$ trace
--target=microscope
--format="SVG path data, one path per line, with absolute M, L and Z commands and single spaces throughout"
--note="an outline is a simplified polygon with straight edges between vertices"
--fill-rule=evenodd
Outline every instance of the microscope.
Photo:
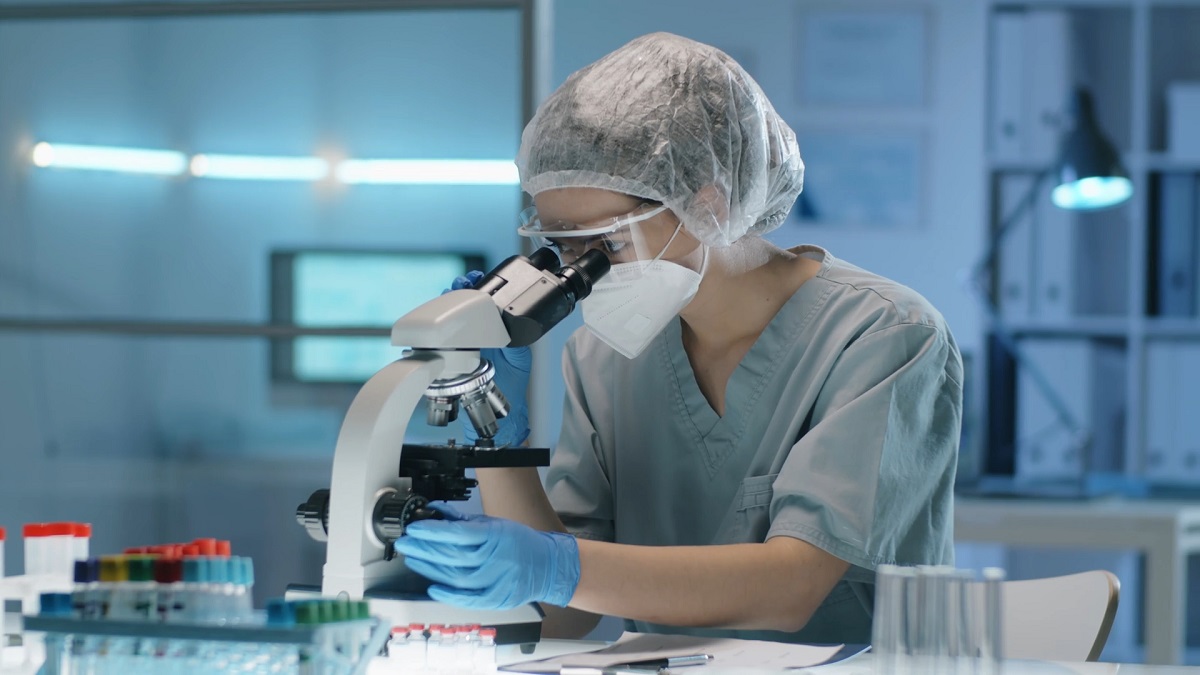
M 412 310 L 392 325 L 391 344 L 409 347 L 400 358 L 371 377 L 356 395 L 341 425 L 335 451 L 330 489 L 318 490 L 297 508 L 296 519 L 315 540 L 328 542 L 320 596 L 368 599 L 372 613 L 396 624 L 479 624 L 496 628 L 498 644 L 529 644 L 540 640 L 542 611 L 534 604 L 503 611 L 469 610 L 434 602 L 425 592 L 430 582 L 409 570 L 392 546 L 411 522 L 442 515 L 428 506 L 431 501 L 468 499 L 477 482 L 464 474 L 470 468 L 547 466 L 549 449 L 496 447 L 494 440 L 500 418 L 509 412 L 509 404 L 494 382 L 495 366 L 479 354 L 482 348 L 518 347 L 532 344 L 572 312 L 577 302 L 590 295 L 593 284 L 608 272 L 610 264 L 604 253 L 592 250 L 564 267 L 551 249 L 542 247 L 527 257 L 513 255 L 483 277 L 474 288 L 450 291 Z M 464 411 L 479 437 L 473 444 L 420 445 L 404 443 L 407 423 L 424 398 L 428 424 L 445 427 Z M 317 594 L 315 587 L 290 586 L 287 597 L 297 599 Z

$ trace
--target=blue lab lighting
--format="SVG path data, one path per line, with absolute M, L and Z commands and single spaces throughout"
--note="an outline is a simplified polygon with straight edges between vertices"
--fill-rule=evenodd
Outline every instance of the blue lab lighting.
M 1072 210 L 1096 210 L 1118 205 L 1131 197 L 1133 192 L 1132 182 L 1126 177 L 1104 177 L 1094 176 L 1063 184 L 1054 188 L 1051 195 L 1053 203 L 1060 208 Z
M 32 160 L 35 166 L 61 168 L 176 176 L 184 173 L 188 165 L 186 156 L 182 153 L 174 151 L 102 146 L 39 143 L 33 147 Z
M 62 144 L 41 142 L 33 148 L 32 159 L 35 166 L 170 175 L 189 173 L 194 177 L 232 180 L 297 181 L 314 182 L 324 180 L 330 176 L 330 162 L 320 157 L 268 156 L 200 153 L 191 157 L 176 151 Z M 339 181 L 349 184 L 475 185 L 519 185 L 519 177 L 515 164 L 508 160 L 439 159 L 381 159 L 359 160 L 348 159 L 338 163 L 335 174 Z
M 294 157 L 216 154 L 196 154 L 190 162 L 191 174 L 197 177 L 238 180 L 297 181 L 320 181 L 329 175 L 329 165 L 326 160 L 316 157 Z
M 1056 169 L 1057 183 L 1051 194 L 1053 203 L 1060 208 L 1076 210 L 1094 210 L 1115 206 L 1129 199 L 1133 192 L 1133 185 L 1114 145 L 1102 132 L 1096 120 L 1091 95 L 1081 88 L 1075 94 L 1072 108 L 1074 124 L 1062 141 L 1059 164 Z
M 348 160 L 341 163 L 336 171 L 339 181 L 349 184 L 443 184 L 466 185 L 519 185 L 519 178 L 515 164 L 509 160 L 444 160 L 377 159 L 373 160 Z

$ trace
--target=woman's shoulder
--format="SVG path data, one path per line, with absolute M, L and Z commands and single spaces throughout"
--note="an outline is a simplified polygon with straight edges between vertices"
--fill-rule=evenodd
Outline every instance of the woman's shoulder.
M 825 318 L 835 317 L 858 324 L 863 334 L 902 325 L 923 325 L 948 334 L 945 318 L 926 298 L 917 291 L 897 281 L 870 271 L 838 258 L 820 249 L 816 249 L 823 257 L 821 270 L 814 279 L 822 288 L 825 299 L 822 313 Z M 816 247 L 803 247 L 810 250 Z

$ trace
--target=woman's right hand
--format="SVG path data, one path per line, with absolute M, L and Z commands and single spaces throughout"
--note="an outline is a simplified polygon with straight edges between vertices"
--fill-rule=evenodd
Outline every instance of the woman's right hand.
M 481 357 L 492 362 L 496 370 L 494 381 L 496 386 L 510 403 L 509 415 L 497 420 L 498 430 L 494 440 L 498 447 L 516 447 L 522 445 L 530 434 L 528 415 L 527 392 L 531 375 L 532 353 L 529 347 L 511 348 L 488 348 L 480 350 Z M 456 277 L 451 285 L 451 290 L 472 289 L 485 274 L 480 271 L 471 271 L 467 275 Z M 460 415 L 464 438 L 472 442 L 477 441 L 478 433 L 466 415 Z

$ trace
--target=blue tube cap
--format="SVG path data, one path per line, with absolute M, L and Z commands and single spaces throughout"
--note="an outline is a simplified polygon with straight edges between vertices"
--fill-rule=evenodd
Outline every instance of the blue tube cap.
M 269 600 L 266 607 L 267 613 L 267 624 L 273 626 L 291 626 L 295 625 L 296 621 L 294 605 L 280 598 Z

